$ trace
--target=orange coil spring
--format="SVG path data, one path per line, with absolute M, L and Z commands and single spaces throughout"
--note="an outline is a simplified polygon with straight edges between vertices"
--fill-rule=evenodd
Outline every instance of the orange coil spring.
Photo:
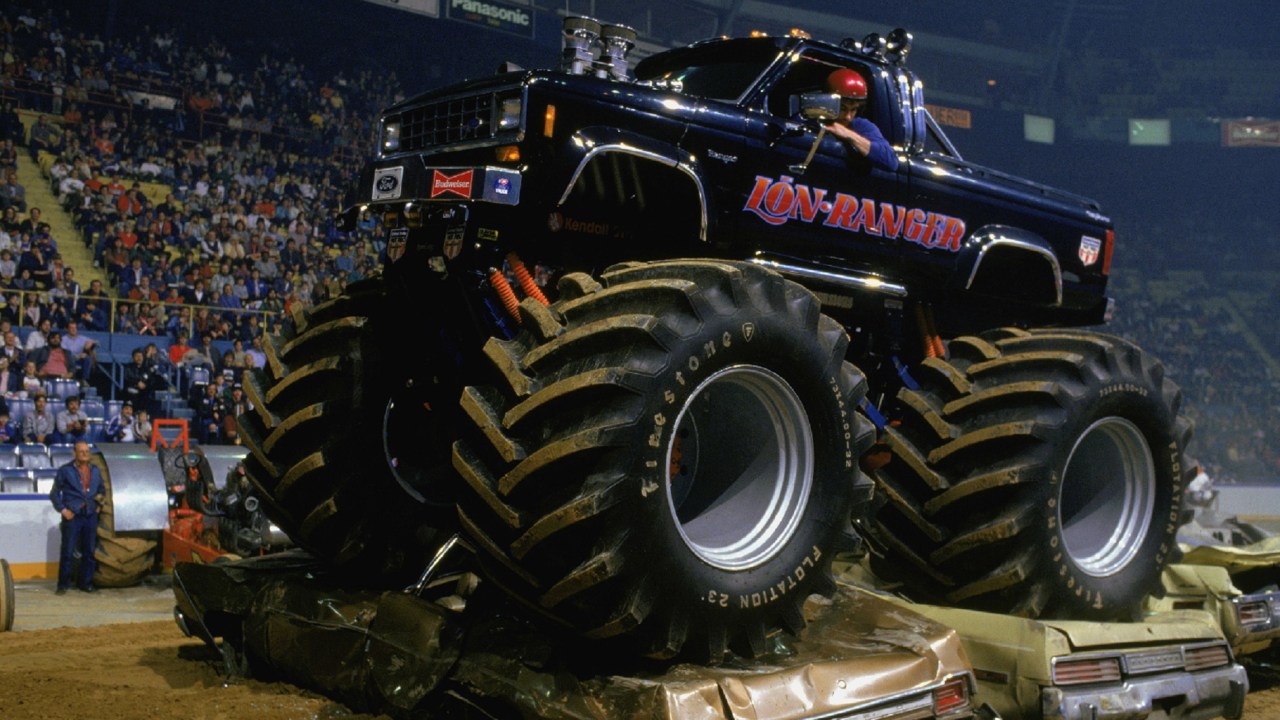
M 527 297 L 531 297 L 544 305 L 550 305 L 548 300 L 537 285 L 526 267 L 517 255 L 513 252 L 507 255 L 507 260 L 522 290 Z
M 945 348 L 941 339 L 937 334 L 931 309 L 919 304 L 915 308 L 918 326 L 927 357 L 940 358 L 945 356 Z
M 497 294 L 499 299 L 508 313 L 518 323 L 522 322 L 519 312 L 519 303 L 514 291 L 502 273 L 497 269 L 491 269 L 488 279 L 491 285 Z

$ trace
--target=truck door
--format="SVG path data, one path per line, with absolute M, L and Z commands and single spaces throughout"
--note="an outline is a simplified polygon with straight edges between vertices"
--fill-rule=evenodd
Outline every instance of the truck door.
M 898 240 L 903 222 L 902 199 L 906 187 L 902 169 L 884 169 L 873 165 L 816 121 L 805 121 L 799 114 L 799 97 L 804 93 L 827 92 L 826 79 L 836 69 L 851 68 L 868 81 L 868 100 L 860 114 L 875 123 L 891 144 L 899 144 L 892 121 L 893 94 L 876 68 L 809 49 L 798 54 L 779 77 L 755 97 L 746 123 L 744 160 L 737 172 L 734 227 L 736 236 L 759 252 L 791 256 L 881 277 L 895 275 Z

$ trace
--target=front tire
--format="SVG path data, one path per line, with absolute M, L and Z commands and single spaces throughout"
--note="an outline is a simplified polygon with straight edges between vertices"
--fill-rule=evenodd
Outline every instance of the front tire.
M 351 285 L 343 295 L 294 317 L 294 326 L 280 336 L 266 336 L 264 346 L 268 358 L 267 367 L 246 372 L 246 395 L 254 408 L 237 418 L 240 435 L 249 450 L 244 469 L 267 515 L 299 545 L 341 567 L 372 576 L 403 579 L 420 573 L 437 541 L 436 518 L 421 497 L 415 498 L 400 480 L 386 446 L 387 417 L 408 382 L 392 361 L 412 351 L 411 346 L 394 344 L 391 326 L 397 318 L 384 280 L 375 278 Z M 439 463 L 447 463 L 447 445 L 436 448 Z
M 926 359 L 919 372 L 920 389 L 900 392 L 901 422 L 885 433 L 895 458 L 877 472 L 877 487 L 883 499 L 870 533 L 878 550 L 871 560 L 876 574 L 903 582 L 913 598 L 1018 615 L 1125 621 L 1136 616 L 1143 598 L 1160 585 L 1160 574 L 1176 549 L 1175 537 L 1190 472 L 1184 453 L 1192 431 L 1189 421 L 1178 415 L 1182 393 L 1164 374 L 1163 366 L 1127 340 L 1091 332 L 1059 330 L 1026 331 L 1007 329 L 950 341 L 946 359 Z
M 568 276 L 560 284 L 562 299 L 548 309 L 526 300 L 521 334 L 511 341 L 490 340 L 485 350 L 501 378 L 495 387 L 467 387 L 461 402 L 472 427 L 454 447 L 454 465 L 466 483 L 458 508 L 462 525 L 482 551 L 489 575 L 528 603 L 593 639 L 624 638 L 649 656 L 669 657 L 686 651 L 718 661 L 729 647 L 753 655 L 764 651 L 766 632 L 780 626 L 797 632 L 803 625 L 801 607 L 811 592 L 831 593 L 830 559 L 852 539 L 848 513 L 859 474 L 856 459 L 871 441 L 870 424 L 854 410 L 866 391 L 862 375 L 843 359 L 848 338 L 808 291 L 758 267 L 718 261 L 675 261 L 614 267 L 598 283 L 582 274 Z

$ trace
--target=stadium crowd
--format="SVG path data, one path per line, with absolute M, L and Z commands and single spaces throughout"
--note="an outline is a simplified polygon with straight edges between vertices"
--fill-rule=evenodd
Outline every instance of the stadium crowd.
M 137 26 L 135 36 L 100 40 L 93 28 L 77 27 L 71 13 L 48 9 L 0 14 L 3 59 L 0 81 L 0 291 L 6 295 L 0 318 L 26 334 L 28 353 L 52 330 L 63 331 L 74 320 L 84 332 L 150 336 L 157 340 L 148 388 L 183 389 L 198 415 L 208 409 L 202 379 L 220 388 L 219 399 L 231 399 L 246 364 L 263 362 L 262 333 L 282 330 L 294 309 L 324 301 L 378 268 L 377 219 L 366 215 L 350 233 L 339 228 L 338 208 L 369 145 L 368 119 L 391 100 L 394 80 L 363 75 L 317 78 L 295 59 L 263 54 L 255 62 L 215 38 L 198 40 L 178 30 Z M 54 237 L 39 207 L 29 206 L 16 172 L 18 162 L 37 163 L 79 237 Z M 112 370 L 92 354 L 69 371 L 83 386 L 116 396 L 127 390 L 125 357 Z M 84 287 L 58 251 L 69 242 L 83 242 L 92 252 L 95 278 Z M 234 426 L 197 415 L 202 439 L 227 440 Z M 38 366 L 42 380 L 53 376 Z
M 305 308 L 342 292 L 347 284 L 375 272 L 382 248 L 377 217 L 363 216 L 354 232 L 340 230 L 336 211 L 370 145 L 376 112 L 403 96 L 393 73 L 343 70 L 321 78 L 288 52 L 266 52 L 231 39 L 198 38 L 191 28 L 135 26 L 133 35 L 101 40 L 96 28 L 79 26 L 69 13 L 47 10 L 0 14 L 0 291 L 6 295 L 0 321 L 43 341 L 51 329 L 66 334 L 75 320 L 81 332 L 153 337 L 127 383 L 122 373 L 138 358 L 118 358 L 116 375 L 109 375 L 91 351 L 78 355 L 73 373 L 85 388 L 120 397 L 132 385 L 144 395 L 129 402 L 158 417 L 168 409 L 153 398 L 166 387 L 186 392 L 202 440 L 233 440 L 234 425 L 226 419 L 245 398 L 236 387 L 243 367 L 262 363 L 261 334 L 285 328 L 295 307 Z M 1275 362 L 1280 340 L 1248 329 L 1265 326 L 1280 290 L 1271 275 L 1248 286 L 1201 272 L 1222 258 L 1213 242 L 1192 243 L 1177 254 L 1160 245 L 1170 237 L 1212 234 L 1191 216 L 1164 215 L 1163 222 L 1182 226 L 1160 230 L 1144 220 L 1152 238 L 1128 234 L 1132 273 L 1118 272 L 1112 286 L 1119 303 L 1114 322 L 1104 330 L 1134 339 L 1163 361 L 1185 393 L 1183 410 L 1197 422 L 1192 453 L 1218 481 L 1254 481 L 1280 475 L 1280 420 Z M 78 237 L 54 237 L 14 173 L 18 162 L 39 163 L 49 186 L 73 221 Z M 95 279 L 82 287 L 87 268 L 64 267 L 58 246 L 80 241 L 92 250 Z M 0 374 L 22 379 L 20 359 Z M 24 128 L 18 110 L 32 118 Z

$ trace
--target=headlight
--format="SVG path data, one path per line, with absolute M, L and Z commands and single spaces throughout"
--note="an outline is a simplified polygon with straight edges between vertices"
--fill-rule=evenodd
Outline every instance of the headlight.
M 384 123 L 382 131 L 382 153 L 396 152 L 400 146 L 400 125 L 399 121 Z
M 498 129 L 499 131 L 519 128 L 521 120 L 522 110 L 522 97 L 513 97 L 511 98 L 505 98 L 501 100 L 500 112 L 498 120 Z

